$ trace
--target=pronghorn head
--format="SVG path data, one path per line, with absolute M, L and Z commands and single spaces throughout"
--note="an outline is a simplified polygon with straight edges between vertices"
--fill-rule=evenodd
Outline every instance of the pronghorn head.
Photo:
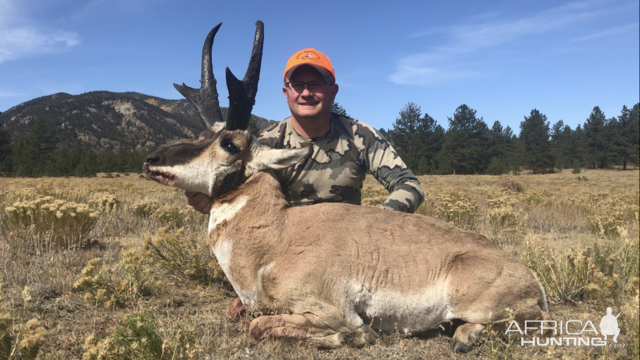
M 213 197 L 235 188 L 256 172 L 267 169 L 282 169 L 297 163 L 308 154 L 308 149 L 275 150 L 259 145 L 248 129 L 248 125 L 257 92 L 263 45 L 263 23 L 258 20 L 250 62 L 243 81 L 238 80 L 226 67 L 226 80 L 229 93 L 229 106 L 227 118 L 223 119 L 219 104 L 215 78 L 212 69 L 211 52 L 214 38 L 221 24 L 213 28 L 205 40 L 202 55 L 201 86 L 198 90 L 187 86 L 174 84 L 174 87 L 194 105 L 205 128 L 197 140 L 167 146 L 148 155 L 144 167 L 145 174 L 151 179 L 160 183 L 190 191 L 201 192 Z

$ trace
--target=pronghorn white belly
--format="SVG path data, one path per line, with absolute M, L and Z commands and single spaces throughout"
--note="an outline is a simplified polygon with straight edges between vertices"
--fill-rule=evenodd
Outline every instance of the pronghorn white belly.
M 356 312 L 351 314 L 352 320 L 358 323 L 362 317 L 368 318 L 373 329 L 385 332 L 393 332 L 397 331 L 404 333 L 427 330 L 434 327 L 440 323 L 453 318 L 451 307 L 446 295 L 445 283 L 433 284 L 429 287 L 410 294 L 388 289 L 384 289 L 373 291 L 368 290 L 361 284 L 351 285 L 347 301 L 355 306 Z

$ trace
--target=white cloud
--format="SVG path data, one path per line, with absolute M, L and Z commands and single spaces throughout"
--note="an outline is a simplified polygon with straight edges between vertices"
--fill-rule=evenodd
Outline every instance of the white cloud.
M 15 97 L 27 95 L 24 93 L 19 93 L 6 91 L 0 90 L 0 98 L 11 97 Z
M 605 29 L 605 30 L 587 35 L 572 39 L 573 42 L 579 42 L 591 40 L 605 37 L 609 37 L 613 35 L 617 35 L 629 32 L 633 32 L 637 33 L 639 24 L 629 24 L 609 29 Z
M 428 36 L 430 41 L 437 36 L 444 39 L 443 43 L 424 53 L 411 54 L 397 60 L 395 72 L 388 77 L 389 81 L 397 84 L 428 85 L 451 79 L 478 76 L 482 74 L 481 65 L 471 60 L 493 51 L 505 52 L 526 44 L 546 33 L 556 33 L 576 25 L 586 23 L 592 19 L 630 8 L 629 4 L 617 6 L 608 1 L 595 0 L 576 3 L 572 3 L 528 16 L 516 19 L 508 19 L 496 13 L 488 13 L 484 16 L 474 16 L 468 23 L 445 27 L 432 28 L 409 36 L 419 42 L 421 38 Z M 624 30 L 628 30 L 629 26 L 623 26 L 580 38 L 576 40 L 598 37 L 612 36 Z M 561 40 L 556 38 L 549 41 L 548 45 Z
M 16 60 L 21 58 L 67 51 L 80 43 L 79 36 L 76 32 L 53 28 L 38 25 L 35 20 L 29 17 L 26 10 L 20 6 L 18 1 L 12 0 L 0 0 L 0 64 L 7 61 Z

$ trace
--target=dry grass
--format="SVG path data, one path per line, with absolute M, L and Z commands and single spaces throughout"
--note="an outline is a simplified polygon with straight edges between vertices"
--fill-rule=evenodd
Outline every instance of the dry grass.
M 578 176 L 567 171 L 558 174 L 503 177 L 489 176 L 426 176 L 420 178 L 427 197 L 418 211 L 482 233 L 499 246 L 516 255 L 535 272 L 548 290 L 553 318 L 599 321 L 608 305 L 616 309 L 629 305 L 619 320 L 622 331 L 618 341 L 629 345 L 624 349 L 586 347 L 522 348 L 514 337 L 501 338 L 495 334 L 468 355 L 454 355 L 449 348 L 450 331 L 437 331 L 412 338 L 393 334 L 383 336 L 378 344 L 361 349 L 320 350 L 297 343 L 269 340 L 255 343 L 248 334 L 249 316 L 233 322 L 226 312 L 234 295 L 207 247 L 205 236 L 205 217 L 189 210 L 182 192 L 133 176 L 114 178 L 76 179 L 0 179 L 0 265 L 2 273 L 0 300 L 0 358 L 95 359 L 156 358 L 381 358 L 410 359 L 437 358 L 529 358 L 533 357 L 574 358 L 637 358 L 639 353 L 638 278 L 638 243 L 639 171 L 584 171 Z M 378 206 L 386 198 L 385 190 L 369 177 L 363 190 L 363 206 Z M 42 214 L 54 214 L 45 225 L 37 225 L 33 219 L 42 221 Z M 16 220 L 17 203 L 23 204 L 24 214 Z M 70 203 L 61 217 L 55 215 L 63 205 Z M 40 217 L 29 217 L 30 210 Z

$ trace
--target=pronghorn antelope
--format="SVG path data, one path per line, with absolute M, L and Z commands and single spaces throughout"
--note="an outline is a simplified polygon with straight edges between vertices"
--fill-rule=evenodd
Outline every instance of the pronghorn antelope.
M 247 128 L 257 89 L 263 45 L 263 23 L 258 21 L 249 67 L 242 82 L 227 69 L 226 78 L 230 102 L 227 120 L 222 119 L 211 61 L 211 47 L 219 25 L 210 32 L 204 44 L 202 59 L 201 89 L 195 90 L 184 85 L 174 85 L 197 109 L 206 129 L 197 140 L 168 146 L 149 155 L 144 165 L 146 176 L 160 183 L 186 190 L 206 193 L 214 199 L 208 226 L 210 245 L 220 265 L 242 301 L 248 308 L 276 315 L 258 317 L 251 322 L 250 333 L 255 339 L 278 337 L 301 339 L 322 347 L 336 347 L 346 343 L 357 346 L 375 342 L 378 331 L 420 332 L 434 328 L 441 323 L 456 319 L 465 322 L 453 334 L 454 351 L 467 351 L 481 335 L 488 320 L 495 324 L 506 323 L 511 312 L 520 321 L 546 317 L 547 309 L 544 290 L 529 270 L 513 257 L 495 246 L 482 236 L 425 216 L 339 203 L 327 203 L 304 207 L 289 207 L 273 171 L 295 165 L 308 155 L 308 149 L 273 149 L 261 146 Z

